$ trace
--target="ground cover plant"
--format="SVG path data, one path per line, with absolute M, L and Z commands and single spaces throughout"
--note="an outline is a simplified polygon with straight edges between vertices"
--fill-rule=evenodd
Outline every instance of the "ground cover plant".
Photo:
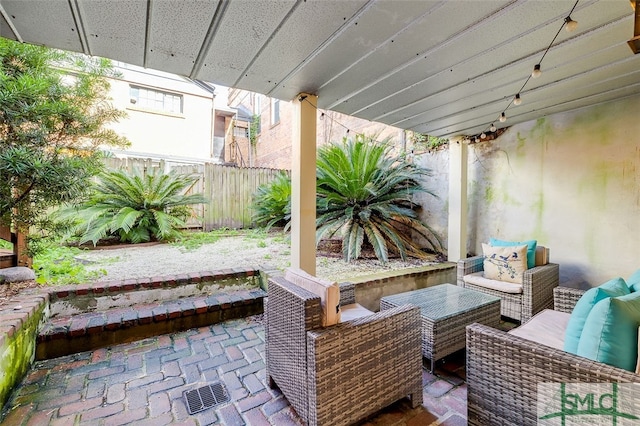
M 76 257 L 83 251 L 79 248 L 62 245 L 57 242 L 47 239 L 33 244 L 38 246 L 33 261 L 33 268 L 36 274 L 36 283 L 43 285 L 47 284 L 52 285 L 77 284 L 90 282 L 98 279 L 106 274 L 104 270 L 100 269 L 96 270 L 88 270 L 85 264 Z

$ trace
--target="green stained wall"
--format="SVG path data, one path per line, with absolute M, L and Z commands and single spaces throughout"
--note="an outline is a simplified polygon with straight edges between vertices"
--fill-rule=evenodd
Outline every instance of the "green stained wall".
M 468 252 L 481 254 L 481 243 L 492 237 L 519 240 L 534 238 L 551 249 L 551 260 L 560 264 L 561 284 L 580 287 L 594 286 L 616 276 L 627 277 L 640 267 L 640 139 L 640 96 L 633 97 L 546 117 L 512 126 L 497 139 L 470 145 L 468 159 Z M 443 232 L 446 241 L 448 182 L 448 155 L 441 153 L 420 155 L 417 162 L 438 172 L 435 189 L 440 199 L 423 198 L 422 204 L 429 215 L 423 215 L 423 220 Z
M 22 379 L 30 367 L 35 355 L 36 340 L 39 322 L 42 320 L 48 302 L 43 301 L 36 310 L 34 314 L 29 315 L 22 327 L 16 333 L 9 337 L 7 336 L 0 342 L 0 412 L 1 412 L 8 398 L 11 391 Z
M 640 106 L 640 97 L 636 96 L 622 100 L 551 116 L 512 126 L 496 140 L 470 145 L 469 168 L 470 214 L 475 222 L 470 228 L 468 249 L 472 252 L 480 252 L 481 243 L 492 236 L 517 240 L 534 238 L 551 249 L 551 260 L 561 265 L 561 280 L 565 285 L 593 286 L 616 276 L 626 277 L 640 267 L 640 246 L 637 242 L 640 236 L 640 121 L 637 117 Z

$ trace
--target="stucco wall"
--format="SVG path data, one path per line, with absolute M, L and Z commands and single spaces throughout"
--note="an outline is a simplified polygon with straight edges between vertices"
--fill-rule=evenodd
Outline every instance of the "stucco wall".
M 131 146 L 126 151 L 132 155 L 168 156 L 206 161 L 218 160 L 212 151 L 213 125 L 213 96 L 209 93 L 180 77 L 158 72 L 152 74 L 134 70 L 122 69 L 123 74 L 121 79 L 111 79 L 111 89 L 112 103 L 116 108 L 126 111 L 128 117 L 112 125 L 113 129 L 131 141 Z M 183 97 L 183 112 L 175 114 L 142 108 L 130 102 L 130 84 L 151 89 L 173 93 Z
M 640 122 L 638 118 L 639 96 L 552 116 L 513 126 L 496 140 L 472 144 L 469 148 L 469 230 L 468 249 L 470 253 L 481 253 L 481 243 L 494 236 L 509 239 L 536 239 L 551 249 L 551 260 L 560 264 L 561 284 L 574 287 L 594 286 L 616 276 L 627 277 L 640 266 Z M 440 152 L 433 155 L 426 154 L 419 157 L 420 163 L 438 170 L 440 201 L 426 200 L 426 205 L 435 217 L 430 218 L 438 228 L 446 227 L 447 173 L 443 165 L 448 163 L 448 154 Z

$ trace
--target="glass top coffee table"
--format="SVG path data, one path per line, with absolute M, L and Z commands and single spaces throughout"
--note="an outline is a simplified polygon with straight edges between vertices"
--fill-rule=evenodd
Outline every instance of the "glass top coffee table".
M 500 298 L 451 284 L 442 284 L 435 286 L 398 294 L 382 297 L 380 303 L 381 310 L 387 309 L 406 304 L 411 304 L 419 307 L 421 312 L 422 326 L 422 350 L 423 356 L 431 360 L 431 372 L 433 372 L 435 362 L 445 356 L 464 348 L 466 344 L 466 326 L 476 322 L 497 328 L 500 321 Z

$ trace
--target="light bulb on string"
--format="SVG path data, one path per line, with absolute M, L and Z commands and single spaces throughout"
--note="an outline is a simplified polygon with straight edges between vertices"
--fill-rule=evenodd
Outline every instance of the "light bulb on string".
M 488 129 L 492 132 L 495 132 L 497 130 L 496 126 L 492 123 L 490 129 Z
M 515 98 L 514 99 L 513 104 L 517 106 L 521 104 L 522 102 L 522 98 L 521 100 L 520 94 L 516 94 Z
M 481 139 L 485 139 L 486 137 L 486 135 L 483 131 L 480 136 Z
M 499 120 L 501 122 L 505 122 L 506 120 L 506 116 L 504 112 L 502 112 L 500 117 Z
M 578 25 L 578 22 L 572 19 L 571 16 L 567 16 L 565 19 L 565 28 L 567 32 L 572 32 L 576 30 Z
M 531 74 L 532 77 L 535 78 L 539 78 L 542 73 L 540 64 L 536 64 Z

